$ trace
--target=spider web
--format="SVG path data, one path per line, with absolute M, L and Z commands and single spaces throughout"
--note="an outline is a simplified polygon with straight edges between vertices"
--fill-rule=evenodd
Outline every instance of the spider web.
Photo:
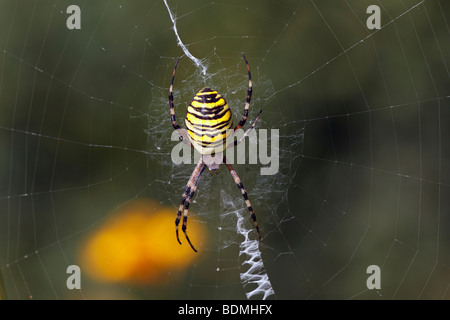
M 149 1 L 22 1 L 0 0 L 0 280 L 3 293 L 9 299 L 149 298 L 160 299 L 449 299 L 450 272 L 449 237 L 450 149 L 445 137 L 449 135 L 450 97 L 448 2 L 435 0 L 363 1 Z M 167 103 L 168 88 L 176 58 L 181 56 L 174 91 L 177 120 L 182 123 L 186 105 L 204 85 L 218 90 L 227 100 L 237 123 L 245 103 L 248 80 L 241 52 L 246 52 L 252 71 L 254 90 L 247 128 L 261 108 L 263 112 L 256 129 L 279 129 L 279 172 L 274 175 L 260 175 L 261 163 L 234 165 L 247 191 L 261 228 L 262 240 L 259 244 L 244 201 L 226 169 L 217 176 L 204 172 L 190 209 L 190 219 L 207 227 L 209 235 L 203 239 L 201 257 L 191 264 L 179 282 L 168 281 L 162 287 L 106 284 L 84 277 L 81 290 L 68 290 L 66 266 L 79 263 L 77 253 L 83 240 L 109 218 L 111 211 L 136 198 L 150 198 L 176 211 L 185 185 L 195 165 L 172 163 L 171 152 L 174 145 Z M 67 30 L 67 6 L 75 4 L 81 8 L 81 30 Z M 368 30 L 366 7 L 374 4 L 381 8 L 381 29 Z M 381 268 L 381 288 L 370 290 L 366 284 L 370 264 Z

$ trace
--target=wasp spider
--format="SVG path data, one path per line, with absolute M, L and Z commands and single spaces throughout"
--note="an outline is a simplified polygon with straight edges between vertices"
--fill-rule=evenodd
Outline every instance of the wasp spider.
M 212 172 L 218 172 L 219 166 L 222 162 L 226 165 L 243 197 L 258 234 L 259 241 L 261 239 L 259 229 L 253 209 L 251 205 L 246 191 L 241 181 L 233 167 L 227 162 L 224 152 L 226 148 L 234 146 L 241 142 L 255 126 L 262 111 L 260 110 L 253 124 L 238 141 L 234 141 L 232 144 L 226 145 L 227 138 L 230 139 L 238 129 L 242 128 L 247 120 L 249 107 L 252 94 L 252 85 L 251 74 L 248 62 L 244 53 L 242 54 L 247 68 L 249 81 L 248 91 L 243 116 L 234 129 L 230 130 L 233 125 L 231 110 L 223 97 L 216 91 L 210 88 L 206 87 L 199 91 L 188 105 L 185 120 L 186 131 L 181 129 L 176 120 L 173 99 L 173 87 L 175 75 L 179 60 L 178 58 L 174 67 L 169 92 L 169 107 L 171 118 L 172 126 L 178 133 L 180 139 L 200 152 L 201 157 L 189 179 L 181 198 L 181 202 L 177 214 L 175 222 L 177 240 L 181 244 L 178 232 L 178 228 L 183 212 L 182 230 L 188 242 L 194 251 L 197 252 L 186 233 L 189 205 L 198 185 L 200 177 L 206 167 Z

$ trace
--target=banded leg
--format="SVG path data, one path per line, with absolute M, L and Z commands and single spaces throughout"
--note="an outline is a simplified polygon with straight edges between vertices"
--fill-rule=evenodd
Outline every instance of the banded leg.
M 179 62 L 180 57 L 179 59 L 178 57 L 174 67 L 171 82 L 171 84 L 169 88 L 169 97 L 168 95 L 169 103 L 169 109 L 171 118 L 171 122 L 173 127 L 178 133 L 179 139 L 184 142 L 193 147 L 190 142 L 187 135 L 186 130 L 182 129 L 178 124 L 176 120 L 175 114 L 173 93 L 173 89 L 176 70 Z
M 176 70 L 179 62 L 180 57 L 179 59 L 178 57 L 174 67 L 172 76 L 171 83 L 169 90 L 169 109 L 171 117 L 171 122 L 174 129 L 176 130 L 180 129 L 180 127 L 177 122 L 176 120 L 175 113 L 173 98 L 173 88 Z
M 237 186 L 240 190 L 242 194 L 246 204 L 251 217 L 253 221 L 258 235 L 258 239 L 261 240 L 261 238 L 259 228 L 256 219 L 256 215 L 255 215 L 247 194 L 247 193 L 241 181 L 236 172 L 230 164 L 229 164 L 224 155 L 224 163 L 225 163 Z
M 246 57 L 244 53 L 242 53 L 247 68 L 249 81 L 249 85 L 248 89 L 246 102 L 244 110 L 244 114 L 242 118 L 234 129 L 234 131 L 235 131 L 243 127 L 248 117 L 248 112 L 250 104 L 252 93 L 252 82 L 250 68 Z
M 180 222 L 182 211 L 183 214 L 182 230 L 186 238 L 192 249 L 196 252 L 197 251 L 192 244 L 188 236 L 186 231 L 187 225 L 188 211 L 191 200 L 195 193 L 197 188 L 200 177 L 206 166 L 201 158 L 191 175 L 191 176 L 187 184 L 183 194 L 181 198 L 181 201 L 175 222 L 176 230 L 176 236 L 179 243 L 181 244 L 179 237 L 178 226 Z
M 262 109 L 261 109 L 258 114 L 254 121 L 254 122 L 252 125 L 244 134 L 239 140 L 234 140 L 234 142 L 233 143 L 229 143 L 226 148 L 227 149 L 233 146 L 236 146 L 243 141 L 244 138 L 248 136 L 249 132 L 256 126 L 257 121 L 258 121 L 260 116 L 262 112 Z

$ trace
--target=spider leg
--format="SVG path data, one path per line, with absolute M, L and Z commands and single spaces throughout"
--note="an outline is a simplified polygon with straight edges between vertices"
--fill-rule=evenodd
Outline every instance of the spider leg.
M 176 120 L 174 107 L 173 98 L 173 88 L 176 70 L 179 62 L 180 57 L 179 59 L 178 57 L 174 67 L 172 76 L 171 83 L 169 90 L 169 107 L 171 118 L 172 125 L 175 130 L 181 129 L 177 122 Z
M 178 226 L 180 222 L 182 211 L 183 214 L 182 230 L 186 238 L 192 249 L 196 252 L 197 251 L 192 244 L 188 236 L 186 231 L 187 225 L 188 211 L 191 200 L 194 195 L 197 188 L 200 177 L 206 166 L 201 158 L 191 175 L 191 176 L 187 184 L 183 194 L 181 198 L 181 201 L 175 222 L 176 230 L 176 236 L 179 243 L 181 244 L 179 237 Z
M 201 168 L 199 173 L 195 180 L 193 185 L 187 198 L 184 205 L 184 211 L 182 229 L 186 239 L 194 251 L 197 252 L 195 248 L 192 244 L 188 236 L 186 231 L 187 225 L 188 211 L 190 203 L 190 202 L 196 191 L 200 177 L 202 173 L 206 166 L 207 165 L 203 165 Z
M 172 76 L 171 80 L 171 84 L 169 88 L 169 97 L 168 95 L 169 103 L 169 109 L 171 118 L 171 122 L 173 127 L 178 133 L 179 139 L 185 143 L 191 146 L 192 146 L 188 138 L 188 136 L 185 129 L 182 129 L 178 124 L 176 120 L 174 105 L 173 90 L 175 75 L 176 71 L 179 61 L 180 57 L 179 59 L 178 57 L 174 67 Z
M 250 201 L 249 201 L 247 193 L 241 181 L 236 172 L 230 164 L 229 164 L 224 155 L 224 163 L 225 163 L 237 186 L 240 190 L 242 194 L 246 204 L 247 208 L 254 223 L 256 230 L 258 234 L 258 239 L 261 240 L 261 238 L 259 228 L 256 220 L 256 216 L 251 205 Z
M 249 81 L 249 85 L 247 95 L 246 103 L 244 109 L 244 113 L 242 118 L 234 129 L 234 131 L 235 131 L 243 127 L 248 117 L 248 112 L 250 104 L 252 93 L 252 82 L 250 68 L 246 57 L 244 53 L 242 53 L 247 68 Z
M 233 143 L 229 143 L 226 148 L 227 149 L 233 146 L 236 146 L 242 142 L 245 137 L 247 137 L 250 131 L 255 128 L 256 124 L 259 119 L 260 116 L 262 112 L 262 108 L 259 112 L 252 125 L 244 134 L 239 140 L 235 140 Z M 230 136 L 231 138 L 234 136 Z

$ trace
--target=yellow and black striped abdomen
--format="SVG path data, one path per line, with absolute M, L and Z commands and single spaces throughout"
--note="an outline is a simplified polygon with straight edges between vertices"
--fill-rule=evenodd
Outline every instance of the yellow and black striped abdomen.
M 216 91 L 209 88 L 204 88 L 196 94 L 187 108 L 185 123 L 191 142 L 198 151 L 202 154 L 218 153 L 223 151 L 227 136 L 231 134 L 230 128 L 232 128 L 232 116 L 230 108 L 223 97 Z

